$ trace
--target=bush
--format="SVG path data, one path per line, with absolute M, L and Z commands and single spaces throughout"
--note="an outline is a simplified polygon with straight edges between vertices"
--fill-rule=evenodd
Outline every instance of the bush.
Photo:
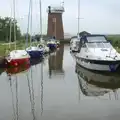
M 107 39 L 112 41 L 112 45 L 115 47 L 119 47 L 120 49 L 120 35 L 112 35 L 114 36 L 110 35 L 105 37 L 109 38 Z

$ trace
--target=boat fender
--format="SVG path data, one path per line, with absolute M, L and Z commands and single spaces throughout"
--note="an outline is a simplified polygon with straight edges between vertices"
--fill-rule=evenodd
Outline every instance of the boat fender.
M 115 65 L 109 65 L 110 71 L 112 72 L 116 70 L 115 67 Z

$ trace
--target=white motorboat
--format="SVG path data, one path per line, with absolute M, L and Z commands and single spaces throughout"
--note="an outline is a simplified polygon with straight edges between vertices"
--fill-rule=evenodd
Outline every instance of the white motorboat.
M 73 52 L 79 52 L 79 49 L 80 39 L 78 39 L 77 35 L 76 37 L 72 37 L 70 41 L 70 51 Z
M 115 50 L 111 44 L 104 35 L 85 35 L 87 36 L 82 36 L 80 39 L 80 52 L 75 54 L 76 58 L 76 62 L 82 66 L 86 68 L 91 70 L 106 71 L 116 71 L 120 64 L 120 54 Z

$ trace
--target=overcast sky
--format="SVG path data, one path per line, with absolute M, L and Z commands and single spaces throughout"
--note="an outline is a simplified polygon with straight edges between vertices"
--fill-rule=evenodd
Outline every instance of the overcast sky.
M 80 22 L 80 27 L 81 31 L 85 30 L 86 31 L 94 33 L 117 34 L 119 34 L 120 32 L 120 0 L 81 0 L 80 17 L 84 19 L 81 19 Z M 64 31 L 65 33 L 76 34 L 77 32 L 77 22 L 78 0 L 64 0 L 64 3 L 65 11 L 63 14 Z M 28 10 L 29 0 L 16 0 L 16 17 L 19 23 L 22 33 L 27 31 L 27 18 Z M 46 33 L 47 29 L 47 14 L 46 10 L 47 6 L 52 4 L 59 5 L 61 1 L 62 0 L 42 0 L 42 12 L 43 32 Z M 32 28 L 33 33 L 39 33 L 39 0 L 33 0 L 33 30 Z M 0 16 L 10 16 L 10 5 L 11 7 L 12 0 L 1 0 L 0 9 Z

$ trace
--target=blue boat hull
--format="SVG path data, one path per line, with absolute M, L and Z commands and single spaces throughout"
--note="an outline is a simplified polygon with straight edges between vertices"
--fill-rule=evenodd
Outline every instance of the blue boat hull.
M 43 57 L 39 57 L 41 58 L 34 58 L 30 59 L 30 64 L 33 66 L 39 64 L 41 61 L 42 63 Z
M 43 52 L 41 51 L 27 51 L 30 56 L 30 58 L 39 58 L 43 57 Z
M 56 44 L 50 44 L 46 45 L 48 46 L 50 50 L 53 50 L 57 48 Z

